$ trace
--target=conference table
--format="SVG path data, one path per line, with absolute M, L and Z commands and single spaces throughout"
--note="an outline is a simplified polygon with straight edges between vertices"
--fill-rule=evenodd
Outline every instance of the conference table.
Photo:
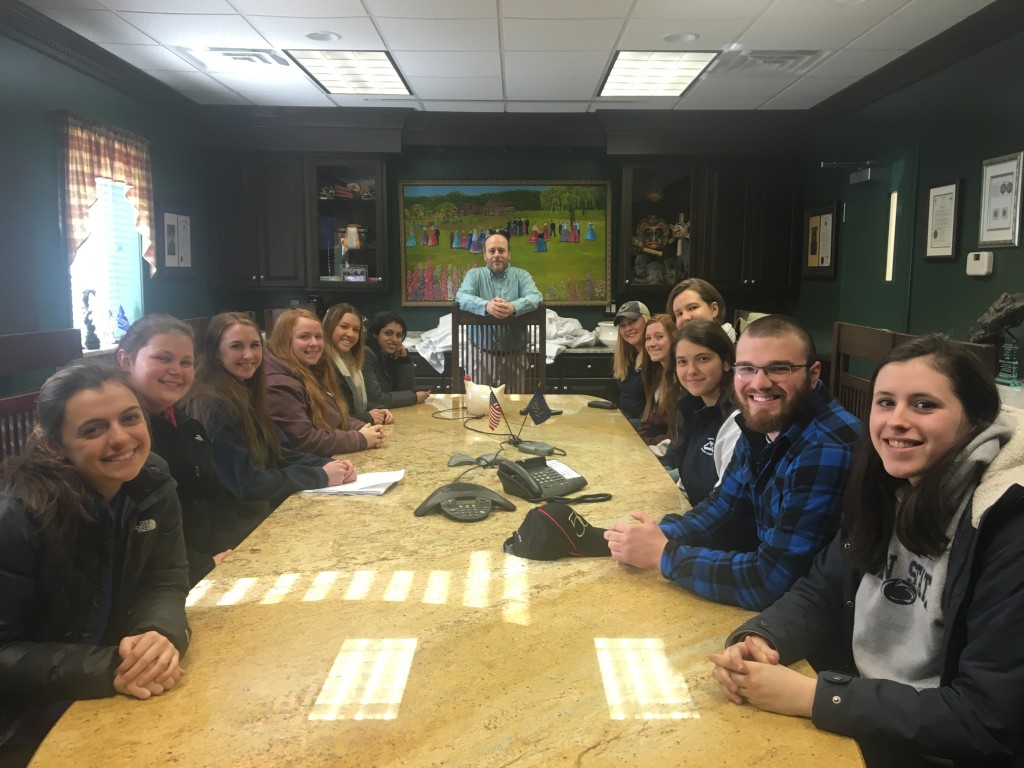
M 458 522 L 438 513 L 418 518 L 411 513 L 432 490 L 453 480 L 467 468 L 447 466 L 452 453 L 493 454 L 509 433 L 504 422 L 492 433 L 485 418 L 466 421 L 460 396 L 433 396 L 423 405 L 399 409 L 384 448 L 352 455 L 359 472 L 405 469 L 405 477 L 381 496 L 293 495 L 189 595 L 187 611 L 194 634 L 179 688 L 143 703 L 123 696 L 75 703 L 47 737 L 31 764 L 38 768 L 97 766 L 345 766 L 372 767 L 467 766 L 838 766 L 864 765 L 854 741 L 818 730 L 809 722 L 728 703 L 711 677 L 707 658 L 750 613 L 697 598 L 655 573 L 617 564 L 607 557 L 535 561 L 504 554 L 502 546 L 534 504 L 504 493 L 494 468 L 475 467 L 461 481 L 478 483 L 514 501 L 515 511 L 496 510 L 479 522 Z M 574 507 L 593 525 L 606 527 L 640 510 L 655 518 L 688 509 L 684 499 L 656 458 L 617 411 L 589 408 L 585 397 L 568 395 L 547 398 L 562 414 L 522 428 L 522 439 L 541 440 L 566 452 L 558 458 L 588 479 L 587 493 L 611 492 L 612 500 Z M 502 399 L 514 432 L 519 432 L 524 395 Z M 527 458 L 507 445 L 503 457 Z

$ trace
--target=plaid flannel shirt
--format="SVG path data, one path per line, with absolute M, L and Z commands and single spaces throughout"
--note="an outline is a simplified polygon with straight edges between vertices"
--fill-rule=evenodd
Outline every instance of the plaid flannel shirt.
M 831 396 L 820 381 L 812 395 L 812 418 L 791 425 L 757 455 L 752 445 L 764 444 L 763 437 L 746 429 L 741 416 L 737 419 L 743 432 L 719 487 L 686 515 L 666 515 L 659 525 L 669 540 L 662 557 L 661 570 L 665 577 L 707 599 L 759 611 L 771 605 L 807 572 L 815 555 L 828 544 L 839 525 L 842 498 L 861 424 Z

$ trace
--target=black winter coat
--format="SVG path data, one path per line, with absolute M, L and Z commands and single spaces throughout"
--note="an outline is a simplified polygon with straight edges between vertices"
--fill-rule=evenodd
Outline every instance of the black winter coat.
M 107 628 L 98 646 L 89 644 L 108 567 L 110 508 L 103 498 L 88 490 L 85 497 L 86 509 L 96 523 L 81 525 L 71 552 L 40 527 L 37 517 L 19 501 L 0 492 L 0 746 L 15 737 L 22 741 L 27 735 L 21 730 L 52 702 L 112 696 L 115 671 L 120 662 L 117 646 L 122 638 L 154 630 L 166 636 L 184 655 L 191 637 L 184 610 L 188 586 L 180 508 L 171 477 L 149 462 L 137 477 L 124 485 L 126 496 L 118 539 L 121 550 L 121 572 L 114 575 L 114 590 Z

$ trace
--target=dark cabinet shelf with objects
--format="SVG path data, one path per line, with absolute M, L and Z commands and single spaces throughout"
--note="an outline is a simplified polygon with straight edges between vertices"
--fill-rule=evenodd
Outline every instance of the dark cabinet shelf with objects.
M 618 403 L 618 387 L 613 378 L 613 355 L 607 351 L 595 352 L 576 350 L 571 352 L 565 352 L 557 357 L 553 363 L 547 366 L 547 392 L 554 394 L 574 394 L 603 399 Z
M 799 282 L 799 238 L 798 181 L 795 161 L 739 158 L 710 161 L 703 178 L 704 216 L 698 220 L 695 236 L 694 274 L 708 280 L 724 293 L 764 300 L 783 297 L 795 293 Z
M 311 288 L 353 291 L 383 291 L 388 289 L 387 232 L 385 217 L 385 168 L 382 160 L 363 157 L 315 156 L 310 159 L 309 172 L 312 198 L 311 213 L 312 239 Z
M 692 268 L 691 223 L 699 212 L 699 169 L 689 158 L 668 159 L 658 158 L 623 164 L 623 182 L 619 255 L 621 260 L 617 266 L 619 301 L 634 299 L 653 302 L 660 307 L 672 286 L 689 275 Z
M 281 288 L 302 287 L 306 286 L 306 189 L 303 158 L 297 154 L 240 159 L 234 171 L 233 193 L 228 197 L 232 224 L 228 241 L 222 244 L 219 277 L 222 284 L 234 288 Z

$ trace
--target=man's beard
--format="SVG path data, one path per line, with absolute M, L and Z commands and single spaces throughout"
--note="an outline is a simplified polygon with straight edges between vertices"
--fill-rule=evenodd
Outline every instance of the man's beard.
M 751 413 L 749 401 L 745 395 L 739 397 L 739 407 L 747 427 L 756 432 L 764 434 L 780 433 L 792 424 L 805 419 L 812 413 L 813 387 L 808 377 L 803 387 L 790 397 L 785 391 L 781 391 L 781 410 L 777 413 L 769 413 L 762 411 L 755 414 Z
M 488 268 L 495 277 L 499 277 L 506 271 L 508 266 L 508 262 L 504 262 L 499 266 L 496 264 L 489 264 Z

